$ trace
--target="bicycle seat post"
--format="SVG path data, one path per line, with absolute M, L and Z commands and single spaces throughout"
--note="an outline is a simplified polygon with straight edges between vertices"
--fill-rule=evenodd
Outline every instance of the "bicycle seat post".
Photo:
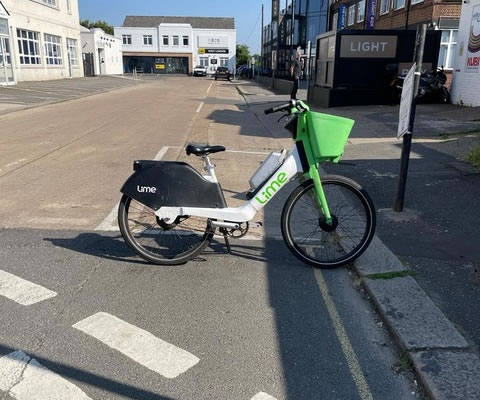
M 211 163 L 211 162 L 209 157 L 207 153 L 206 155 L 202 156 L 204 166 L 204 170 L 208 173 L 213 183 L 214 182 L 218 182 L 217 177 L 215 171 L 215 165 Z

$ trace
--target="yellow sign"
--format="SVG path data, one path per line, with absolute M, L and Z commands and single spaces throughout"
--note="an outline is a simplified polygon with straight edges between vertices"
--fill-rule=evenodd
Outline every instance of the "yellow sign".
M 155 69 L 165 69 L 165 65 L 163 64 L 156 64 L 155 67 Z
M 199 54 L 204 54 L 206 53 L 206 49 L 204 48 L 199 48 L 198 51 Z

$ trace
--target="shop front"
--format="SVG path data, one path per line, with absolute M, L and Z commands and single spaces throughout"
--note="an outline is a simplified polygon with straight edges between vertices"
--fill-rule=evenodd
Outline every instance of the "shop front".
M 0 85 L 12 85 L 16 83 L 15 80 L 13 68 L 13 58 L 12 51 L 10 33 L 9 35 L 8 13 L 0 2 Z
M 192 72 L 189 67 L 190 63 L 191 55 L 185 56 L 175 56 L 158 54 L 154 56 L 148 56 L 124 53 L 123 59 L 124 69 L 124 73 L 131 73 L 135 71 L 139 73 L 168 74 L 189 74 Z

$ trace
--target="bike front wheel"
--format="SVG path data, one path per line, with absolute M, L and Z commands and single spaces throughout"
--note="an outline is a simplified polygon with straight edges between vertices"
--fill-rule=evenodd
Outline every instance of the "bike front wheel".
M 332 223 L 328 224 L 318 203 L 313 181 L 309 180 L 297 187 L 290 195 L 283 209 L 281 220 L 282 233 L 287 246 L 294 255 L 304 262 L 320 268 L 334 268 L 349 263 L 361 255 L 369 245 L 374 234 L 376 222 L 375 206 L 366 191 L 354 181 L 344 177 L 331 175 L 321 177 L 322 185 L 332 218 Z
M 126 242 L 139 256 L 152 263 L 164 265 L 176 265 L 185 263 L 199 254 L 211 241 L 215 229 L 211 227 L 208 219 L 191 216 L 178 216 L 174 221 L 170 223 L 157 217 L 154 210 L 140 203 L 128 196 L 123 195 L 118 209 L 118 222 L 121 233 Z

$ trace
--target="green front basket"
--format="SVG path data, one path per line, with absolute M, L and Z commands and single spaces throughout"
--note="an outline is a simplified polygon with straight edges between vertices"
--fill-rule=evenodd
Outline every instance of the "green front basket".
M 344 151 L 344 147 L 348 138 L 355 121 L 350 119 L 316 112 L 307 112 L 307 125 L 309 133 L 309 140 L 314 158 L 316 162 L 328 161 L 338 162 Z

